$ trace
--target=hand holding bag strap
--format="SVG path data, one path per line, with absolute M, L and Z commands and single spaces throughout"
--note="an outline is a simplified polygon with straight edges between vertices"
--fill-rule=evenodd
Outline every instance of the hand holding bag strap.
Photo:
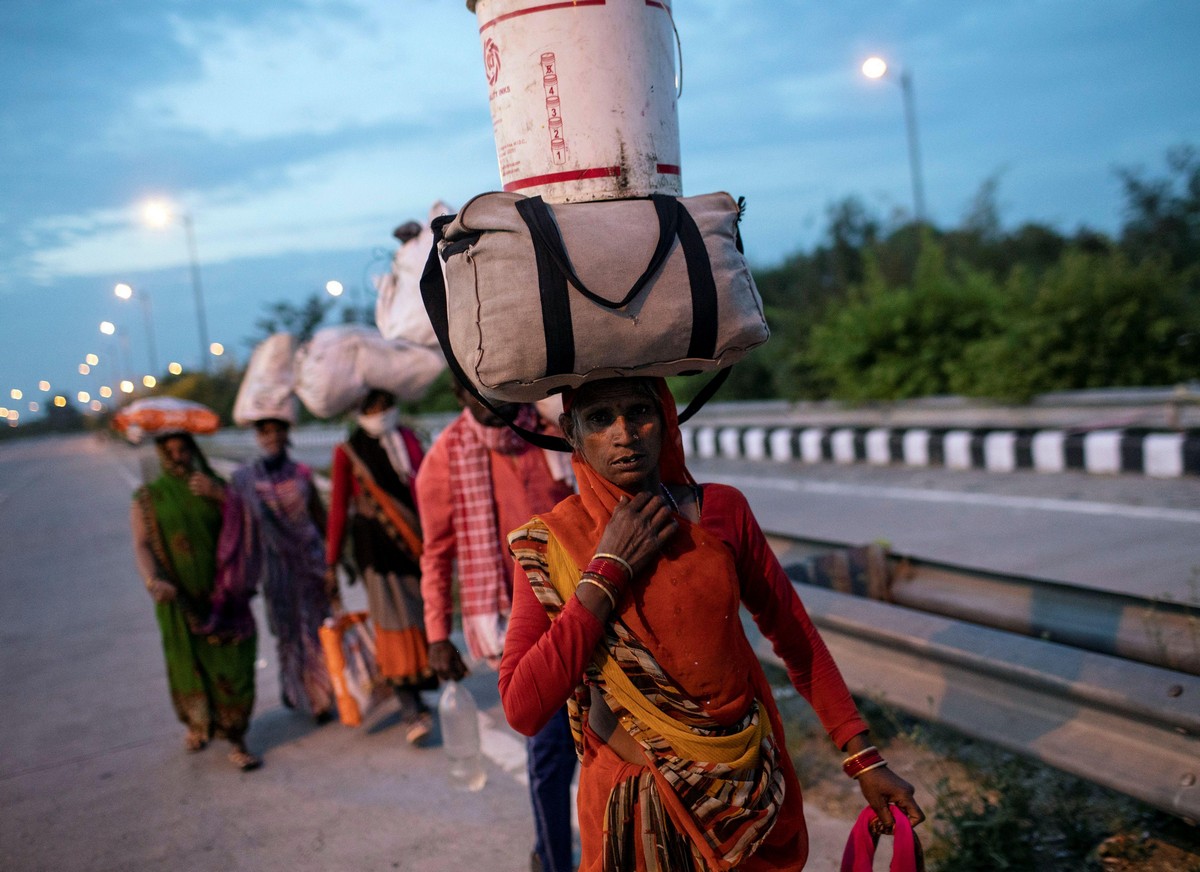
M 841 872 L 872 872 L 877 840 L 870 832 L 869 825 L 877 816 L 874 810 L 868 807 L 861 812 L 850 833 L 841 862 Z M 893 855 L 890 867 L 891 872 L 924 872 L 923 851 L 908 819 L 898 808 L 893 807 L 893 816 L 895 821 Z

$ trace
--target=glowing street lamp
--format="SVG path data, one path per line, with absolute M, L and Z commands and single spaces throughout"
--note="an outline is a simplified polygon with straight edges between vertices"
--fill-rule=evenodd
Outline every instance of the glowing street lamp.
M 114 335 L 116 331 L 115 323 L 106 320 L 101 322 L 100 323 L 100 332 L 106 335 Z
M 168 365 L 168 372 L 173 375 L 179 375 L 183 372 L 183 368 L 181 364 L 177 362 L 173 361 Z
M 214 342 L 209 345 L 209 350 L 212 355 L 218 357 L 224 354 L 224 346 L 219 342 Z
M 157 382 L 156 378 L 152 375 L 148 375 L 143 376 L 142 382 L 144 386 L 148 388 L 152 388 L 156 386 Z
M 876 79 L 883 77 L 886 73 L 888 68 L 886 62 L 880 57 L 873 56 L 869 58 L 862 64 L 862 73 L 869 78 Z
M 122 393 L 129 394 L 133 392 L 134 388 L 133 382 L 129 380 L 122 380 L 119 386 Z
M 113 393 L 112 388 L 106 385 L 104 385 L 99 388 L 98 392 L 101 397 L 106 399 L 111 398 Z
M 91 367 L 86 363 L 81 363 L 78 367 L 79 374 L 84 375 L 89 375 Z
M 142 216 L 145 223 L 153 228 L 162 228 L 177 219 L 184 228 L 187 245 L 201 350 L 201 364 L 205 371 L 209 370 L 208 357 L 204 350 L 209 346 L 208 333 L 193 220 L 189 212 L 178 209 L 166 200 L 156 199 L 144 203 L 142 207 Z
M 341 296 L 344 291 L 344 285 L 339 281 L 335 280 L 331 280 L 326 283 L 325 288 L 328 293 L 335 298 Z
M 912 182 L 915 214 L 916 220 L 924 224 L 926 211 L 919 152 L 913 81 L 911 71 L 904 69 L 897 75 L 898 83 L 901 88 L 905 115 L 910 168 Z M 867 77 L 873 79 L 891 78 L 889 68 L 885 60 L 876 56 L 867 59 L 862 66 L 862 73 Z
M 94 366 L 98 365 L 99 361 L 98 355 L 92 353 L 88 353 L 85 358 L 85 362 L 90 366 Z
M 19 389 L 14 388 L 10 392 L 10 397 L 13 399 L 18 400 L 23 397 L 23 392 Z
M 147 292 L 140 290 L 135 294 L 133 287 L 127 283 L 118 283 L 114 289 L 114 293 L 119 299 L 126 300 L 136 298 L 142 306 L 146 330 L 148 355 L 151 371 L 158 372 L 155 336 L 151 313 L 151 301 Z
M 51 384 L 46 380 L 41 380 L 38 384 L 39 390 L 45 392 L 50 390 Z

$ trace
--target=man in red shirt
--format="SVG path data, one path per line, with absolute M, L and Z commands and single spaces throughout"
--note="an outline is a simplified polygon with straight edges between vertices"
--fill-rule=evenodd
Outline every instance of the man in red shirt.
M 506 546 L 506 533 L 526 523 L 530 517 L 549 510 L 574 492 L 568 455 L 546 452 L 524 441 L 497 416 L 456 385 L 456 394 L 465 409 L 435 441 L 414 479 L 424 538 L 421 560 L 421 583 L 430 666 L 442 680 L 460 680 L 468 670 L 450 636 L 454 610 L 452 587 L 457 573 L 464 637 L 472 658 L 498 667 L 512 601 L 513 563 Z M 537 840 L 534 868 L 557 872 L 573 869 L 570 805 L 570 788 L 577 760 L 564 709 L 527 743 L 527 764 Z M 509 405 L 498 409 L 527 429 L 547 429 L 533 405 Z

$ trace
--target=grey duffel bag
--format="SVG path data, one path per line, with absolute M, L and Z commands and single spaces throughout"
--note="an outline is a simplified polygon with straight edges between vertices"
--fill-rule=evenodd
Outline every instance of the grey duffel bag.
M 485 396 L 501 401 L 532 402 L 587 381 L 617 376 L 668 376 L 723 370 L 770 337 L 760 298 L 741 249 L 738 205 L 726 192 L 678 199 L 666 196 L 557 205 L 511 193 L 487 193 L 471 199 L 457 214 L 433 220 L 434 242 L 421 281 L 422 297 L 448 361 Z

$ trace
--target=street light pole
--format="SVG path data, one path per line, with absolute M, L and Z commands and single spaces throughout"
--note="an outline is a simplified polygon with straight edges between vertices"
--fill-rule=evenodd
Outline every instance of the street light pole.
M 210 371 L 210 348 L 199 262 L 193 219 L 189 212 L 177 209 L 173 204 L 163 200 L 152 200 L 144 204 L 142 208 L 143 220 L 151 226 L 160 227 L 177 217 L 184 229 L 186 239 L 201 350 L 200 364 L 206 373 Z
M 912 184 L 916 220 L 925 224 L 926 214 L 924 192 L 919 151 L 913 80 L 911 72 L 906 69 L 901 72 L 899 79 L 904 103 Z
M 919 223 L 926 223 L 926 212 L 924 190 L 919 149 L 915 103 L 915 88 L 911 71 L 906 68 L 899 73 L 898 80 L 902 93 L 905 118 L 915 217 Z M 862 65 L 862 72 L 870 79 L 888 78 L 889 68 L 885 61 L 878 57 L 871 57 Z
M 146 331 L 148 356 L 151 374 L 159 374 L 156 346 L 155 333 L 152 319 L 150 295 L 142 289 L 135 291 L 128 283 L 120 283 L 115 287 L 114 292 L 119 298 L 124 299 L 136 298 L 142 306 Z
M 100 333 L 112 337 L 113 346 L 116 351 L 112 356 L 115 371 L 119 366 L 122 374 L 117 374 L 118 381 L 130 380 L 129 355 L 129 345 L 127 336 L 123 330 L 119 330 L 113 322 L 105 320 L 100 323 Z
M 193 221 L 190 213 L 182 212 L 180 216 L 186 235 L 194 297 L 196 307 L 201 349 L 201 361 L 204 372 L 208 373 L 210 369 L 209 360 L 209 345 L 207 325 Z

